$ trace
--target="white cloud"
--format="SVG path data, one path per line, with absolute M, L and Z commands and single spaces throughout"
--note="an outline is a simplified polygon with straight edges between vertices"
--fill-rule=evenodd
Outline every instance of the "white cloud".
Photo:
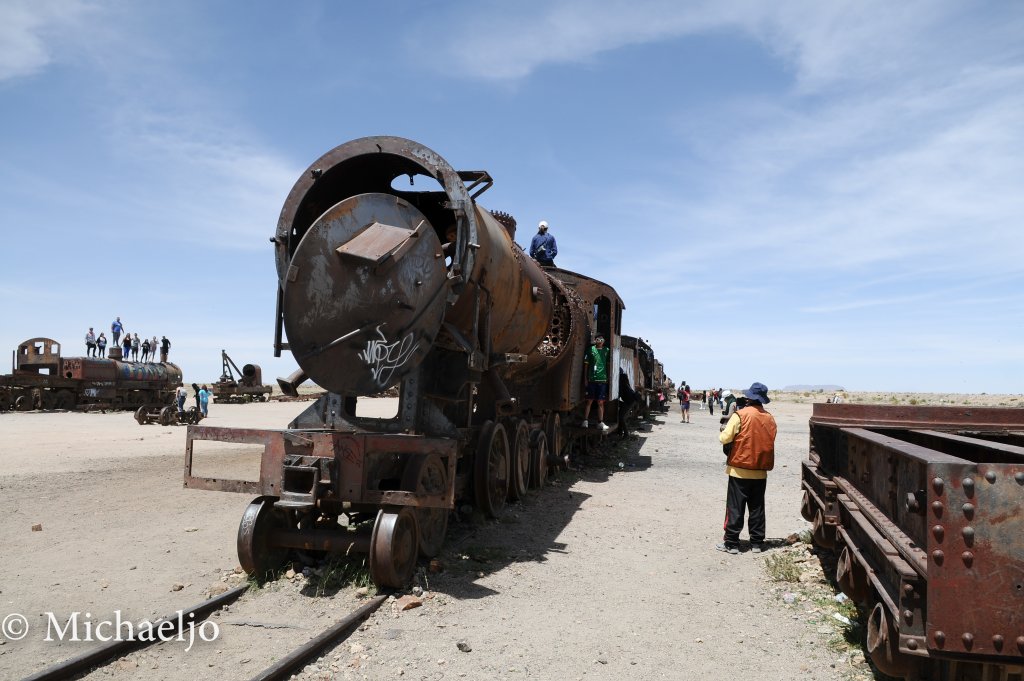
M 0 81 L 34 75 L 52 62 L 54 49 L 62 37 L 73 30 L 80 20 L 88 14 L 90 7 L 84 0 L 8 0 L 0 5 Z

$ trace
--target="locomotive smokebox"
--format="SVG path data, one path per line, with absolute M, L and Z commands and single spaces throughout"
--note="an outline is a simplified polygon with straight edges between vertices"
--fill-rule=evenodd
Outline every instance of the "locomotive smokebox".
M 284 324 L 292 352 L 300 366 L 314 381 L 331 391 L 348 394 L 370 394 L 396 384 L 408 370 L 418 365 L 440 328 L 446 297 L 446 272 L 440 242 L 433 227 L 418 209 L 399 197 L 380 193 L 369 193 L 343 199 L 318 218 L 303 237 L 292 257 L 284 287 Z
M 443 325 L 449 341 L 470 352 L 470 346 L 487 334 L 483 360 L 470 359 L 476 368 L 494 358 L 524 356 L 544 338 L 551 316 L 551 287 L 545 275 L 518 247 L 502 224 L 473 200 L 493 183 L 486 171 L 456 171 L 435 152 L 411 140 L 395 137 L 368 137 L 343 144 L 318 159 L 296 183 L 285 202 L 274 239 L 279 279 L 277 354 L 287 346 L 309 379 L 332 392 L 345 395 L 372 395 L 399 383 L 435 349 Z M 287 345 L 281 341 L 281 327 L 287 335 Z

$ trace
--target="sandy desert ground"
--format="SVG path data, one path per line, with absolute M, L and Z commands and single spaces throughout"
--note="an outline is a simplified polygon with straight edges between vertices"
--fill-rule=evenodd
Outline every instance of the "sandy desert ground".
M 696 409 L 691 424 L 681 424 L 675 407 L 646 430 L 608 447 L 579 471 L 569 471 L 492 522 L 468 516 L 452 523 L 438 573 L 419 571 L 423 607 L 401 612 L 391 603 L 302 675 L 310 679 L 671 679 L 735 677 L 782 680 L 869 678 L 870 672 L 854 649 L 837 643 L 843 628 L 818 601 L 789 593 L 809 584 L 782 588 L 768 577 L 765 564 L 787 537 L 808 527 L 799 514 L 800 464 L 806 453 L 811 399 L 789 394 L 769 405 L 779 422 L 778 461 L 768 486 L 768 531 L 778 547 L 760 556 L 745 552 L 735 557 L 712 550 L 721 537 L 725 487 L 717 417 Z M 250 499 L 243 495 L 182 489 L 185 427 L 138 426 L 129 413 L 26 413 L 0 413 L 0 489 L 4 520 L 0 527 L 4 569 L 0 590 L 0 619 L 23 614 L 30 629 L 22 640 L 0 639 L 0 678 L 18 678 L 89 649 L 92 643 L 45 640 L 49 621 L 65 622 L 75 611 L 85 620 L 157 618 L 245 580 L 236 573 L 235 537 L 240 516 Z M 216 618 L 220 634 L 213 642 L 165 643 L 127 657 L 88 678 L 246 679 L 357 606 L 359 591 L 300 576 L 253 589 Z M 282 428 L 309 403 L 213 404 L 207 425 Z M 394 412 L 394 400 L 373 400 L 368 408 Z

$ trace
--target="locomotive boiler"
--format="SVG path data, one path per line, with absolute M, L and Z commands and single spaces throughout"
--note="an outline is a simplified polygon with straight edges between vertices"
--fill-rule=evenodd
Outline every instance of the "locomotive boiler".
M 50 338 L 38 337 L 20 343 L 14 354 L 11 374 L 0 376 L 0 411 L 12 408 L 20 410 L 37 409 L 68 409 L 95 406 L 114 409 L 136 409 L 141 407 L 172 404 L 175 389 L 182 384 L 182 372 L 177 365 L 165 362 L 132 362 L 96 357 L 62 357 L 60 343 Z
M 508 215 L 483 209 L 475 199 L 493 183 L 486 171 L 455 171 L 442 157 L 419 143 L 396 137 L 370 137 L 346 143 L 323 155 L 299 178 L 286 199 L 273 239 L 278 277 L 275 354 L 290 350 L 300 369 L 280 385 L 287 395 L 308 378 L 328 391 L 281 432 L 190 426 L 186 446 L 185 486 L 259 494 L 244 513 L 238 533 L 239 560 L 247 573 L 261 577 L 282 563 L 289 550 L 368 553 L 371 577 L 380 586 L 401 586 L 410 578 L 418 555 L 433 556 L 440 550 L 455 501 L 471 503 L 490 516 L 547 479 L 549 466 L 559 464 L 576 441 L 593 435 L 579 427 L 584 388 L 583 353 L 595 333 L 603 334 L 611 351 L 609 367 L 618 367 L 623 303 L 612 287 L 589 277 L 536 264 L 514 241 L 515 220 Z M 194 444 L 203 440 L 260 444 L 263 450 L 258 481 L 203 477 L 193 473 Z M 399 390 L 399 408 L 394 418 L 370 418 L 360 413 L 358 397 L 377 394 L 393 386 Z M 606 421 L 617 422 L 618 371 L 611 371 Z

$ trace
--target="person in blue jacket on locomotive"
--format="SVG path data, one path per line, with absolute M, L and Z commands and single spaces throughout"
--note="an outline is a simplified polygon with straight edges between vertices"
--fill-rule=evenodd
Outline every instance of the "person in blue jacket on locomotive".
M 548 233 L 548 222 L 543 220 L 539 222 L 538 232 L 532 239 L 529 253 L 530 257 L 537 261 L 540 265 L 554 267 L 554 259 L 557 255 L 557 245 L 554 236 Z

